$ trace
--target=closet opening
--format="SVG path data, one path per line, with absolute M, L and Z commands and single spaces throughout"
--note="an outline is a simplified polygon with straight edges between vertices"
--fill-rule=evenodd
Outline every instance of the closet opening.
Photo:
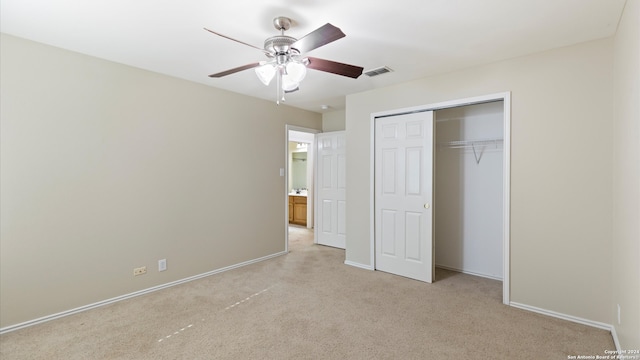
M 370 213 L 370 257 L 373 270 L 379 270 L 427 282 L 438 281 L 459 273 L 466 273 L 501 282 L 503 304 L 510 305 L 510 202 L 511 96 L 510 91 L 386 111 L 371 114 L 370 166 L 370 202 L 375 205 Z M 413 198 L 411 211 L 399 210 L 383 202 L 397 194 Z M 421 265 L 420 274 L 428 272 L 426 281 L 405 271 L 404 263 Z M 395 166 L 406 162 L 401 154 L 413 155 L 411 165 L 418 161 L 423 164 L 422 171 L 416 166 Z M 424 184 L 407 194 L 405 180 L 408 175 L 411 184 L 417 181 Z M 406 222 L 407 214 L 421 222 L 419 227 L 415 221 Z M 390 259 L 397 259 L 398 266 L 387 266 Z M 426 254 L 416 255 L 416 250 L 427 249 Z M 408 137 L 419 145 L 404 141 Z M 386 224 L 387 231 L 377 226 Z M 440 276 L 435 271 L 436 265 L 439 269 Z
M 435 110 L 434 195 L 435 210 L 434 215 L 434 259 L 436 268 L 454 271 L 501 281 L 504 280 L 503 246 L 504 230 L 504 147 L 504 100 L 489 102 Z

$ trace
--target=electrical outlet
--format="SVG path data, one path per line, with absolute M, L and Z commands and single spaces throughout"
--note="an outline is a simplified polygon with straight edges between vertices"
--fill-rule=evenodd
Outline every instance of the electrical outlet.
M 167 260 L 165 259 L 160 259 L 162 260 L 158 260 L 158 271 L 163 271 L 167 270 Z
M 621 323 L 621 308 L 619 304 L 617 304 L 617 317 L 618 325 L 622 324 Z
M 134 268 L 133 271 L 133 275 L 136 276 L 146 274 L 146 266 L 144 266 L 142 267 Z

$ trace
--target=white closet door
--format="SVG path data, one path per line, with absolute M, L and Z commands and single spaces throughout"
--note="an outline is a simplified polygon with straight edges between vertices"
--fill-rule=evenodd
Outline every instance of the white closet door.
M 320 134 L 316 135 L 317 143 L 317 191 L 318 195 L 317 204 L 317 243 L 320 244 L 345 249 L 346 227 L 346 184 L 345 131 Z
M 432 282 L 434 272 L 433 249 L 433 169 L 434 127 L 433 112 L 423 112 L 375 119 L 375 268 L 379 270 L 427 282 Z

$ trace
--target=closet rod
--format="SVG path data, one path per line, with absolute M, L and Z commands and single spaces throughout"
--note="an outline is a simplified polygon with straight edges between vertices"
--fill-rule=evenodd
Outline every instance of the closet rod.
M 473 148 L 479 146 L 488 146 L 492 145 L 496 147 L 496 148 L 503 143 L 503 139 L 485 139 L 481 140 L 467 140 L 449 141 L 444 143 L 440 143 L 438 147 L 445 148 L 460 149 L 462 148 L 466 149 Z
M 479 164 L 481 159 L 484 152 L 488 146 L 492 146 L 497 149 L 503 143 L 503 139 L 485 139 L 481 140 L 467 140 L 451 141 L 444 143 L 439 144 L 439 148 L 462 149 L 467 150 L 472 149 L 477 164 Z

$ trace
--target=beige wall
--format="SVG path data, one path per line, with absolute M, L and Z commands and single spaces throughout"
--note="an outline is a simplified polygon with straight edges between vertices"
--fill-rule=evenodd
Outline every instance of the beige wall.
M 611 310 L 613 321 L 622 349 L 640 349 L 640 193 L 640 27 L 640 0 L 628 0 L 615 39 L 614 88 L 613 183 L 613 293 Z M 617 322 L 617 304 L 621 306 L 621 324 Z
M 337 131 L 341 131 L 345 130 L 345 115 L 347 111 L 343 110 L 330 111 L 332 112 L 323 113 L 322 118 L 322 131 L 325 132 Z
M 348 261 L 370 266 L 370 169 L 371 113 L 508 91 L 512 91 L 511 209 L 511 301 L 604 323 L 612 323 L 610 305 L 612 202 L 612 101 L 613 40 L 605 39 L 455 72 L 348 96 L 346 116 L 347 146 L 347 179 L 348 197 L 347 220 L 349 224 L 346 256 Z
M 316 129 L 321 129 L 321 115 L 272 103 L 42 45 L 2 34 L 1 43 L 1 189 L 0 308 L 1 328 L 22 322 L 284 251 L 284 177 L 279 177 L 279 169 L 285 167 L 285 123 Z M 147 265 L 148 274 L 133 278 L 132 269 Z M 157 272 L 157 260 L 168 259 L 168 271 Z

